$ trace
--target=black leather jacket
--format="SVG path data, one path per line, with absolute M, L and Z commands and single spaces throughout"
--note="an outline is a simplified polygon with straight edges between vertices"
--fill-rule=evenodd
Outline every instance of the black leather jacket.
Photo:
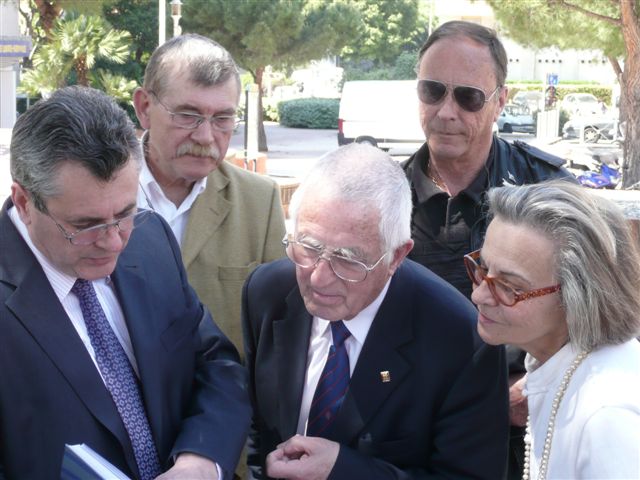
M 494 135 L 491 149 L 486 163 L 489 167 L 487 181 L 481 197 L 482 206 L 481 213 L 471 229 L 471 249 L 475 250 L 481 247 L 488 225 L 488 219 L 486 213 L 486 193 L 490 188 L 508 183 L 518 185 L 536 183 L 553 178 L 566 178 L 575 182 L 575 177 L 563 167 L 564 161 L 563 159 L 520 141 L 516 140 L 512 144 Z M 421 159 L 429 156 L 428 146 L 426 142 L 421 148 L 402 164 L 410 183 L 414 168 L 420 168 Z M 415 191 L 412 184 L 412 191 L 415 206 L 416 197 Z

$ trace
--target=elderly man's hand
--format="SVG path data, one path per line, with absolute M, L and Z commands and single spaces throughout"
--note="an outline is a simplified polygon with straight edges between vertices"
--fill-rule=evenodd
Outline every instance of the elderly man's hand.
M 518 426 L 525 426 L 526 424 L 528 413 L 528 404 L 527 399 L 522 392 L 526 382 L 526 376 L 523 376 L 512 383 L 509 390 L 510 420 L 511 425 Z M 516 380 L 513 378 L 509 380 Z
M 218 471 L 215 463 L 207 458 L 191 453 L 183 453 L 179 454 L 173 467 L 163 474 L 157 477 L 156 480 L 218 480 Z
M 278 446 L 278 448 L 269 454 L 266 461 L 267 473 L 270 477 L 297 480 L 326 480 L 336 461 L 340 447 L 338 443 L 317 437 L 307 437 L 296 435 Z

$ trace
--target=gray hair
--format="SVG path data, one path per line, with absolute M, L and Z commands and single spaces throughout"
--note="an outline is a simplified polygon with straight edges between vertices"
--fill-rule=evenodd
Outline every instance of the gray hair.
M 494 70 L 498 86 L 504 86 L 507 75 L 508 56 L 502 42 L 498 39 L 496 31 L 475 23 L 464 21 L 449 21 L 439 26 L 427 39 L 420 49 L 418 56 L 418 63 L 420 62 L 424 54 L 433 44 L 442 39 L 456 37 L 465 37 L 486 46 L 489 50 L 494 62 Z
M 490 190 L 488 194 L 490 214 L 515 225 L 528 227 L 548 237 L 555 245 L 554 260 L 556 276 L 562 288 L 561 293 L 565 311 L 570 341 L 582 350 L 588 350 L 611 344 L 619 344 L 640 335 L 640 248 L 623 213 L 614 203 L 591 192 L 584 188 L 562 180 L 555 180 L 534 185 L 501 187 Z
M 238 69 L 232 57 L 226 49 L 216 42 L 206 37 L 196 34 L 185 34 L 171 39 L 156 49 L 149 60 L 145 72 L 143 85 L 146 90 L 162 96 L 168 88 L 172 78 L 182 72 L 187 72 L 189 80 L 196 85 L 207 87 L 223 84 L 231 78 L 235 80 L 240 95 L 241 86 Z
M 39 101 L 19 117 L 13 129 L 10 150 L 10 168 L 12 179 L 31 194 L 35 207 L 46 213 L 45 198 L 59 194 L 56 175 L 61 164 L 65 162 L 75 162 L 89 170 L 93 176 L 106 182 L 132 159 L 140 166 L 143 158 L 141 147 L 136 135 L 134 126 L 127 114 L 112 98 L 100 91 L 88 87 L 72 86 L 55 91 L 49 98 Z
M 330 198 L 348 202 L 356 208 L 370 209 L 378 212 L 380 216 L 379 229 L 380 240 L 383 251 L 395 250 L 410 239 L 411 193 L 406 176 L 399 164 L 386 153 L 377 148 L 367 145 L 354 143 L 339 148 L 325 155 L 316 162 L 292 197 L 289 209 L 291 219 L 297 228 L 297 215 L 306 194 L 313 191 L 319 191 Z

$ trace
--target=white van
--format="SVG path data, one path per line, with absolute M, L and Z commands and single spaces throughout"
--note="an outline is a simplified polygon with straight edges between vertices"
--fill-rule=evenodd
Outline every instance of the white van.
M 419 102 L 416 91 L 417 85 L 416 79 L 407 81 L 349 81 L 344 84 L 339 108 L 338 131 L 338 144 L 342 145 L 354 142 L 371 144 L 386 150 L 391 148 L 406 147 L 418 148 L 426 140 L 420 124 L 419 115 Z

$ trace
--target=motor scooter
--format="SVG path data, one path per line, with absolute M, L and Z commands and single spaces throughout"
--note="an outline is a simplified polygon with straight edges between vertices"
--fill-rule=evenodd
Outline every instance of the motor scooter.
M 615 189 L 619 182 L 620 182 L 621 176 L 620 172 L 616 165 L 609 165 L 605 163 L 601 163 L 598 169 L 600 171 L 588 171 L 578 176 L 577 179 L 580 184 L 587 187 L 600 189 L 604 188 L 609 189 Z

